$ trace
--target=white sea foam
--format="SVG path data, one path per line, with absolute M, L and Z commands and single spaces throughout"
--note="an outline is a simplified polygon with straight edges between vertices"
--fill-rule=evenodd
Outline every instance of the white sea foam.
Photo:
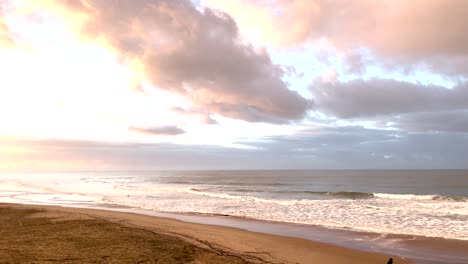
M 292 200 L 286 200 L 266 199 L 253 196 L 239 195 L 233 195 L 221 193 L 216 193 L 197 190 L 196 188 L 186 188 L 186 192 L 201 196 L 205 196 L 213 198 L 228 199 L 230 200 L 247 201 L 265 203 L 271 203 L 281 205 L 292 205 L 296 203 L 298 201 Z
M 405 194 L 396 194 L 378 193 L 374 193 L 374 195 L 375 197 L 391 199 L 408 200 L 431 200 L 436 196 L 434 195 L 425 195 Z
M 223 190 L 223 186 L 196 185 L 188 183 L 174 184 L 147 182 L 128 179 L 121 180 L 117 177 L 93 178 L 75 175 L 64 178 L 62 174 L 43 177 L 20 176 L 15 175 L 8 177 L 0 177 L 0 201 L 57 204 L 92 204 L 109 203 L 166 212 L 190 212 L 210 214 L 219 214 L 266 220 L 327 226 L 333 228 L 341 228 L 370 231 L 451 238 L 468 240 L 468 204 L 466 200 L 448 196 L 430 195 L 375 193 L 371 194 L 350 192 L 302 192 L 301 196 L 287 195 L 282 191 L 280 196 L 276 196 L 263 189 L 259 192 L 242 192 L 230 193 Z

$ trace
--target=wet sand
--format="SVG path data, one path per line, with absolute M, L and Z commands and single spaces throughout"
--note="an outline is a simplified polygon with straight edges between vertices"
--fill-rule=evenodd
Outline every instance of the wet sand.
M 298 224 L 270 221 L 258 220 L 222 215 L 210 215 L 187 213 L 175 213 L 159 212 L 134 208 L 116 207 L 114 206 L 107 208 L 106 209 L 180 220 L 186 222 L 237 228 L 250 231 L 288 237 L 302 238 L 303 239 L 369 252 L 373 252 L 390 255 L 397 255 L 412 260 L 418 264 L 439 264 L 443 263 L 458 264 L 468 264 L 468 241 L 464 240 L 459 240 L 398 234 L 390 234 L 349 230 L 331 229 L 320 226 Z
M 241 229 L 184 222 L 177 220 L 137 214 L 78 208 L 11 204 L 0 204 L 0 263 L 227 263 L 322 263 L 326 264 L 339 263 L 386 263 L 390 256 L 356 250 L 298 238 L 286 237 L 246 231 Z M 394 255 L 395 263 L 411 263 Z

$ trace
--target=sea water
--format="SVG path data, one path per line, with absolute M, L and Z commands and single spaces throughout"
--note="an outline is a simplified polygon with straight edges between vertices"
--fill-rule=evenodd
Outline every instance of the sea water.
M 253 219 L 322 226 L 327 228 L 397 234 L 402 234 L 468 240 L 468 171 L 444 170 L 440 171 L 330 171 L 260 170 L 246 171 L 161 171 L 37 173 L 0 173 L 0 202 L 31 203 L 88 206 L 125 206 L 162 212 L 208 214 L 233 216 Z

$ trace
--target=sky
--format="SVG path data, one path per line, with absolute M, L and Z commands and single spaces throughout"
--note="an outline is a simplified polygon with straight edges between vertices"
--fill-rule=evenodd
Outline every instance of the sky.
M 450 0 L 198 0 L 0 0 L 0 171 L 125 170 L 184 169 L 468 169 L 468 1 Z

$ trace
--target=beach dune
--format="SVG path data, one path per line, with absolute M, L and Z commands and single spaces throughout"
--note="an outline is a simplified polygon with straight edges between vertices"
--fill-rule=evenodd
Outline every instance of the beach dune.
M 189 223 L 176 220 L 142 215 L 101 210 L 47 206 L 8 204 L 0 204 L 0 263 L 319 263 L 323 264 L 342 263 L 386 263 L 389 257 L 393 257 L 395 263 L 409 263 L 408 261 L 397 257 L 354 250 L 307 240 L 252 232 L 234 228 Z

